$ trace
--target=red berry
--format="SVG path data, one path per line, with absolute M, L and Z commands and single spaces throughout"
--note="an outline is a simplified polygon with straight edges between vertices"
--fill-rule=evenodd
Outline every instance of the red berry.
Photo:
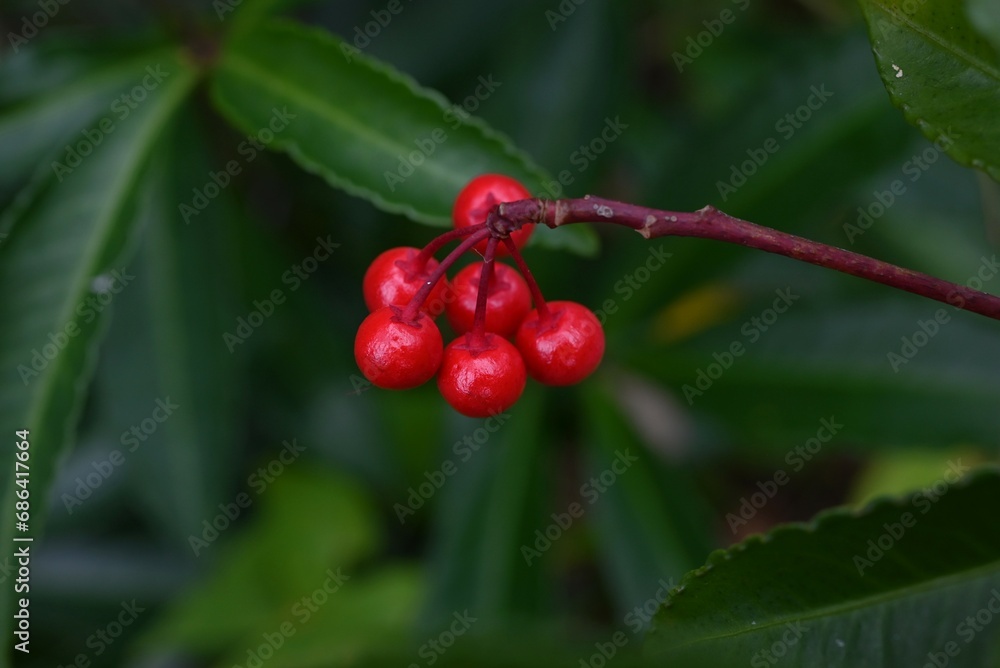
M 511 343 L 499 335 L 486 333 L 481 344 L 475 346 L 472 334 L 462 335 L 446 346 L 437 382 L 439 390 L 447 402 L 458 412 L 469 417 L 486 417 L 509 409 L 522 394 L 526 381 L 526 370 L 520 354 Z
M 601 325 L 594 313 L 582 305 L 572 301 L 556 301 L 547 303 L 550 318 L 540 321 L 537 309 L 530 312 L 519 328 L 516 337 L 516 344 L 523 357 L 528 373 L 538 381 L 548 385 L 561 386 L 578 383 L 591 374 L 600 363 L 605 347 L 605 339 Z
M 366 305 L 371 313 L 385 306 L 395 306 L 404 307 L 424 284 L 438 265 L 434 258 L 430 258 L 421 266 L 416 266 L 414 261 L 420 251 L 412 247 L 396 247 L 388 250 L 377 256 L 366 271 L 363 281 L 363 293 Z M 436 284 L 422 307 L 424 311 L 435 317 L 443 311 L 445 301 L 443 297 L 447 289 L 447 281 L 443 276 Z
M 515 201 L 531 198 L 531 194 L 518 180 L 499 174 L 483 174 L 472 179 L 460 192 L 455 201 L 452 216 L 455 228 L 463 228 L 484 223 L 490 209 L 498 203 Z M 524 246 L 533 231 L 533 225 L 526 225 L 510 234 L 511 239 L 519 249 Z M 481 255 L 485 254 L 486 241 L 482 241 L 474 247 Z M 497 255 L 502 256 L 508 254 L 505 246 L 501 244 L 497 246 Z
M 489 284 L 485 317 L 485 330 L 509 338 L 513 336 L 524 317 L 531 309 L 531 297 L 527 284 L 517 271 L 506 264 L 495 263 L 493 276 Z M 485 263 L 479 262 L 469 265 L 459 271 L 451 282 L 454 298 L 447 306 L 447 315 L 449 322 L 459 335 L 472 330 L 481 276 Z
M 411 323 L 402 319 L 402 309 L 393 305 L 376 310 L 368 315 L 360 325 L 355 339 L 354 350 L 356 362 L 366 378 L 378 387 L 385 389 L 407 389 L 419 386 L 433 377 L 439 368 L 443 353 L 443 341 L 439 329 L 431 318 L 421 311 Z

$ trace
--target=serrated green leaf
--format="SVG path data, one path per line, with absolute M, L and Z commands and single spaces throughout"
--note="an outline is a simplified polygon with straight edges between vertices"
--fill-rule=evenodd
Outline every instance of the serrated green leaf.
M 972 27 L 963 0 L 941 0 L 937 2 L 911 2 L 907 0 L 861 0 L 879 72 L 894 103 L 902 109 L 907 120 L 961 164 L 980 168 L 1000 181 L 1000 125 L 996 120 L 1000 114 L 1000 57 L 996 48 Z
M 658 613 L 646 646 L 647 654 L 664 665 L 684 665 L 684 657 L 711 656 L 719 666 L 772 665 L 780 658 L 786 665 L 882 668 L 933 665 L 934 657 L 943 657 L 951 668 L 986 668 L 996 665 L 1000 626 L 974 620 L 983 611 L 993 620 L 1000 605 L 1000 532 L 995 531 L 995 510 L 1000 500 L 1000 476 L 993 467 L 960 481 L 961 462 L 952 462 L 933 486 L 902 498 L 881 500 L 859 513 L 837 510 L 824 513 L 807 525 L 788 525 L 711 555 L 707 565 L 687 575 Z
M 423 88 L 388 65 L 364 55 L 330 34 L 281 21 L 271 21 L 239 33 L 226 45 L 212 78 L 212 96 L 220 111 L 242 131 L 256 136 L 263 131 L 262 144 L 272 136 L 272 147 L 288 152 L 300 165 L 353 194 L 368 199 L 381 208 L 430 225 L 449 226 L 452 203 L 463 185 L 479 173 L 500 172 L 522 181 L 533 193 L 542 193 L 542 182 L 549 177 L 507 139 L 481 121 L 450 105 L 440 94 Z M 557 242 L 593 253 L 597 245 L 593 231 L 583 228 L 568 233 L 577 237 L 575 243 Z M 497 85 L 484 76 L 478 84 L 486 97 Z
M 9 438 L 17 430 L 30 430 L 31 453 L 32 533 L 40 531 L 46 493 L 57 460 L 69 444 L 92 365 L 94 348 L 107 321 L 87 306 L 86 300 L 106 288 L 111 271 L 120 267 L 136 218 L 135 211 L 144 163 L 168 121 L 195 82 L 194 73 L 179 59 L 154 52 L 147 64 L 160 64 L 171 74 L 108 135 L 92 155 L 59 181 L 54 173 L 38 188 L 33 199 L 9 214 L 13 217 L 10 236 L 0 243 L 0 288 L 5 296 L 0 302 L 0 367 L 5 371 L 0 383 L 0 428 Z M 13 457 L 2 462 L 3 516 L 0 520 L 0 540 L 9 545 L 14 530 Z M 0 604 L 5 627 L 10 624 L 10 597 L 1 597 Z M 13 634 L 4 632 L 0 656 L 5 658 Z M 133 74 L 139 81 L 145 75 L 141 66 Z

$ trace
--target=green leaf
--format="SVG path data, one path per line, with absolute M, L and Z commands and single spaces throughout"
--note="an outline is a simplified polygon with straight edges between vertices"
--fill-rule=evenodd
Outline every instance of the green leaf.
M 56 462 L 70 442 L 93 361 L 94 348 L 107 320 L 87 308 L 87 300 L 107 289 L 112 270 L 120 269 L 136 218 L 135 211 L 144 162 L 174 112 L 195 83 L 194 73 L 180 60 L 153 53 L 149 63 L 160 64 L 171 74 L 126 118 L 121 120 L 95 151 L 59 183 L 55 173 L 37 187 L 34 198 L 7 212 L 12 233 L 0 246 L 0 323 L 0 368 L 6 370 L 0 384 L 0 432 L 10 437 L 17 430 L 30 431 L 31 533 L 37 535 L 44 513 L 44 501 Z M 3 460 L 0 540 L 9 545 L 14 529 L 13 457 Z M 10 597 L 0 598 L 0 609 L 5 626 L 11 622 Z M 5 656 L 13 634 L 4 631 L 0 656 Z M 140 82 L 145 73 L 140 66 L 132 75 Z
M 542 182 L 549 177 L 499 133 L 386 64 L 358 53 L 352 46 L 327 33 L 286 22 L 271 21 L 239 33 L 226 45 L 212 79 L 212 93 L 217 106 L 240 130 L 275 148 L 285 151 L 303 167 L 355 195 L 366 198 L 384 210 L 405 215 L 416 221 L 439 226 L 449 226 L 452 204 L 460 189 L 475 175 L 486 172 L 500 172 L 521 180 L 533 193 L 542 193 Z M 538 236 L 559 244 L 594 253 L 597 241 L 591 230 L 572 230 L 573 242 L 557 241 L 564 233 Z M 485 97 L 494 85 L 484 76 L 480 85 Z
M 246 386 L 237 373 L 240 358 L 228 352 L 220 334 L 233 326 L 225 315 L 232 311 L 231 256 L 226 219 L 234 215 L 231 192 L 223 191 L 189 225 L 178 212 L 178 204 L 191 201 L 192 190 L 203 187 L 214 164 L 204 152 L 204 135 L 197 130 L 197 119 L 185 112 L 159 145 L 150 166 L 149 214 L 144 222 L 143 241 L 135 263 L 129 267 L 134 279 L 116 300 L 116 314 L 102 350 L 94 391 L 97 405 L 105 411 L 105 440 L 119 450 L 127 463 L 129 481 L 142 506 L 180 543 L 199 530 L 201 521 L 215 513 L 223 496 L 229 493 L 231 472 L 236 468 L 237 389 Z
M 1000 6 L 991 0 L 968 0 L 969 17 L 975 27 L 992 42 L 994 48 L 1000 50 Z
M 316 605 L 319 610 L 308 618 L 300 607 L 290 618 L 295 634 L 288 637 L 281 649 L 268 664 L 276 668 L 293 668 L 370 665 L 367 656 L 385 651 L 388 646 L 407 646 L 425 588 L 424 574 L 417 564 L 390 564 L 352 578 L 322 606 Z M 250 662 L 247 649 L 260 647 L 260 633 L 247 634 L 245 646 L 234 652 L 221 666 L 243 665 Z M 411 650 L 405 657 L 410 661 L 417 654 Z M 409 661 L 395 665 L 409 665 Z M 277 622 L 270 632 L 279 627 Z
M 270 17 L 287 12 L 300 6 L 318 2 L 318 0 L 242 0 L 235 2 L 225 0 L 213 4 L 217 18 L 223 22 L 232 16 L 233 22 L 232 32 L 236 32 L 250 30 Z
M 174 60 L 170 51 L 146 53 L 109 63 L 102 62 L 75 74 L 72 80 L 46 92 L 23 100 L 0 115 L 0 152 L 5 157 L 0 163 L 0 186 L 8 186 L 28 176 L 35 168 L 51 173 L 53 160 L 71 164 L 81 152 L 90 150 L 94 143 L 100 144 L 106 136 L 99 126 L 100 118 L 110 119 L 113 127 L 125 122 L 132 111 L 122 99 L 136 84 L 136 73 L 165 60 Z M 34 65 L 44 70 L 47 60 Z
M 675 584 L 674 580 L 698 564 L 710 547 L 706 520 L 708 509 L 682 474 L 656 460 L 634 435 L 615 405 L 611 390 L 590 382 L 584 390 L 584 427 L 587 464 L 585 478 L 588 492 L 583 495 L 583 507 L 592 504 L 592 520 L 597 532 L 596 547 L 605 565 L 620 612 L 627 613 L 651 598 L 660 589 L 662 597 Z
M 994 409 L 1000 386 L 1000 355 L 993 344 L 997 329 L 994 321 L 911 296 L 836 304 L 828 294 L 822 306 L 805 291 L 790 289 L 802 298 L 788 306 L 788 311 L 765 325 L 759 318 L 775 301 L 775 292 L 746 308 L 741 316 L 687 343 L 630 347 L 620 352 L 634 367 L 665 381 L 683 405 L 735 435 L 730 440 L 759 454 L 762 449 L 782 455 L 814 436 L 822 418 L 830 418 L 844 426 L 828 448 L 867 446 L 881 448 L 908 445 L 948 446 L 957 442 L 994 443 L 1000 417 Z M 743 352 L 729 359 L 734 343 L 741 343 Z
M 449 619 L 454 611 L 468 609 L 481 620 L 480 629 L 502 627 L 532 607 L 545 571 L 536 558 L 528 565 L 521 547 L 533 545 L 536 530 L 542 530 L 551 520 L 540 513 L 539 480 L 542 441 L 541 432 L 542 408 L 539 395 L 529 387 L 515 409 L 485 421 L 465 420 L 443 455 L 437 471 L 444 470 L 446 459 L 456 468 L 454 474 L 447 476 L 438 494 L 430 562 L 430 597 L 424 619 L 424 628 L 428 630 Z M 412 482 L 413 489 L 428 485 L 427 479 Z
M 788 525 L 711 555 L 706 566 L 688 574 L 659 612 L 645 649 L 663 665 L 683 665 L 686 657 L 712 656 L 718 666 L 772 665 L 780 658 L 784 665 L 886 668 L 900 666 L 947 665 L 951 668 L 984 668 L 997 665 L 1000 625 L 974 620 L 981 614 L 993 620 L 1000 605 L 1000 532 L 995 531 L 995 510 L 1000 500 L 1000 474 L 992 468 L 957 482 L 962 463 L 953 461 L 932 486 L 903 498 L 880 500 L 858 514 L 840 510 L 825 512 L 807 525 Z
M 376 550 L 380 541 L 374 507 L 366 492 L 351 480 L 300 460 L 291 463 L 266 486 L 244 490 L 259 513 L 239 534 L 239 516 L 228 529 L 236 535 L 223 534 L 206 547 L 199 544 L 199 558 L 216 558 L 212 574 L 176 601 L 139 643 L 143 648 L 178 647 L 206 654 L 240 650 L 242 639 L 260 638 L 260 634 L 273 631 L 289 618 L 298 617 L 296 604 L 335 575 L 346 576 L 345 590 L 355 583 L 357 564 Z M 340 595 L 329 595 L 332 602 Z
M 883 496 L 906 494 L 909 490 L 931 485 L 937 480 L 950 461 L 961 460 L 965 465 L 976 466 L 986 463 L 985 453 L 968 447 L 958 447 L 944 450 L 938 449 L 911 448 L 873 453 L 853 481 L 848 499 L 851 506 L 862 507 Z
M 996 121 L 1000 111 L 1000 60 L 997 49 L 971 25 L 962 0 L 945 0 L 921 3 L 904 0 L 861 0 L 879 72 L 894 103 L 903 110 L 906 119 L 960 163 L 981 169 L 1000 181 L 1000 125 Z

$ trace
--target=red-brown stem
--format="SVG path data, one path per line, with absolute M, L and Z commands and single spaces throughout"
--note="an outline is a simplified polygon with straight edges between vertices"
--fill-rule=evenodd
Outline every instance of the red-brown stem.
M 541 223 L 553 228 L 567 224 L 583 222 L 610 223 L 632 228 L 648 239 L 666 236 L 683 236 L 713 239 L 757 249 L 839 271 L 942 302 L 995 319 L 1000 319 L 1000 297 L 904 268 L 863 255 L 772 229 L 730 216 L 710 206 L 692 213 L 664 211 L 588 196 L 580 199 L 554 200 L 529 199 L 499 205 L 489 214 L 487 227 L 507 233 L 529 223 Z
M 489 237 L 491 233 L 485 226 L 475 226 L 471 228 L 474 232 L 467 234 L 465 239 L 443 259 L 431 274 L 428 279 L 414 295 L 400 314 L 401 320 L 408 323 L 416 320 L 419 310 L 427 299 L 436 284 L 451 266 L 461 255 L 483 239 Z M 440 235 L 447 236 L 451 232 Z
M 476 232 L 481 228 L 477 225 L 461 228 L 451 230 L 440 235 L 431 240 L 413 259 L 414 265 L 417 271 L 422 270 L 426 263 L 438 250 L 451 241 L 465 237 Z
M 488 241 L 484 255 L 483 266 L 478 287 L 476 308 L 475 308 L 473 325 L 467 341 L 471 349 L 478 349 L 485 346 L 485 321 L 488 298 L 489 284 L 493 275 L 497 241 L 497 237 L 491 236 Z
M 520 253 L 515 243 L 508 237 L 503 237 L 503 241 L 509 253 L 514 260 L 527 284 L 539 316 L 539 322 L 549 319 L 550 313 L 541 291 L 527 264 Z

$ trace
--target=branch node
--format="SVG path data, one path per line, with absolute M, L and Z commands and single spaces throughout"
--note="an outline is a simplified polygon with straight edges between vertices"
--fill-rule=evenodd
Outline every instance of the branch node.
M 651 233 L 650 229 L 656 222 L 656 216 L 651 214 L 646 216 L 644 220 L 644 225 L 636 228 L 636 231 L 646 239 L 651 239 Z
M 554 228 L 565 224 L 568 212 L 568 206 L 565 201 L 560 199 L 555 201 L 553 220 L 551 227 Z

